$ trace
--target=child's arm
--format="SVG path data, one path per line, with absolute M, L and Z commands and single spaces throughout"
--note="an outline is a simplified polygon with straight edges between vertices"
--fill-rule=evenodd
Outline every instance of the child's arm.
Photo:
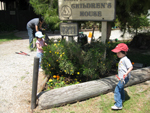
M 38 43 L 36 44 L 38 49 L 41 50 L 43 50 L 43 48 L 39 46 L 41 45 Z
M 133 68 L 133 66 L 131 66 L 124 75 L 124 78 L 127 77 L 127 76 L 131 71 Z
M 46 44 L 44 40 L 44 45 L 47 46 L 47 42 Z

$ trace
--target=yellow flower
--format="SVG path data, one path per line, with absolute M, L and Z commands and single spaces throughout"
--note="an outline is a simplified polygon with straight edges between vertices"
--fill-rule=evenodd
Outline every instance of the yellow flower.
M 109 41 L 108 44 L 110 43 Z
M 59 52 L 56 53 L 59 54 Z
M 53 45 L 56 46 L 56 44 Z
M 55 61 L 58 62 L 58 60 Z
M 57 53 L 56 51 L 55 54 Z
M 64 52 L 61 54 L 66 54 Z
M 59 42 L 61 42 L 60 40 Z
M 51 53 L 51 51 L 48 52 Z
M 53 78 L 57 78 L 57 76 L 55 75 L 53 75 Z
M 63 71 L 66 72 L 66 70 Z
M 77 74 L 80 74 L 80 72 L 77 72 Z
M 49 78 L 49 82 L 52 82 L 54 80 L 50 79 Z
M 51 66 L 49 63 L 49 68 Z
M 62 54 L 59 56 L 62 57 Z

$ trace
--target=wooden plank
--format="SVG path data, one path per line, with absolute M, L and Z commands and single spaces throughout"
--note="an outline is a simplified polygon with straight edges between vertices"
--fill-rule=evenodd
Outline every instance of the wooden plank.
M 50 90 L 51 91 L 42 92 L 38 95 L 39 101 L 39 103 L 38 104 L 40 109 L 49 109 L 49 108 L 61 106 L 67 104 L 72 103 L 83 100 L 93 97 L 98 96 L 101 94 L 104 94 L 109 92 L 113 90 L 118 82 L 118 80 L 115 76 L 112 76 L 97 80 L 87 82 L 74 85 L 69 86 L 56 89 Z M 146 67 L 148 68 L 137 69 L 139 70 L 133 70 L 131 73 L 131 77 L 129 81 L 125 86 L 125 87 L 139 83 L 143 82 L 150 79 L 150 67 Z

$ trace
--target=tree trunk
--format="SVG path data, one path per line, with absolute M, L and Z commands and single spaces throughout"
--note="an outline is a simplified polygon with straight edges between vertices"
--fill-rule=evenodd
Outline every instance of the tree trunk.
M 108 42 L 111 34 L 111 25 L 108 21 L 107 26 L 107 39 L 106 39 Z
M 38 104 L 40 109 L 47 109 L 49 108 L 61 106 L 67 104 L 72 103 L 83 100 L 93 97 L 98 96 L 101 94 L 107 93 L 113 90 L 118 82 L 118 80 L 115 76 L 112 76 L 97 80 L 87 82 L 74 85 L 69 86 L 56 89 L 55 89 L 49 91 L 43 92 L 40 93 L 38 97 L 39 97 L 39 102 Z M 125 86 L 125 87 L 139 83 L 143 82 L 150 79 L 150 67 L 146 67 L 148 68 L 143 68 L 135 70 L 134 69 L 131 73 L 131 77 L 129 81 Z

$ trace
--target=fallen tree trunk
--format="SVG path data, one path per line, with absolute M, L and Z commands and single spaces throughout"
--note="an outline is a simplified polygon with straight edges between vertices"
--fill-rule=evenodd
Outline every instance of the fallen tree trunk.
M 115 76 L 112 76 L 97 80 L 87 82 L 74 85 L 69 86 L 56 89 L 50 90 L 51 91 L 42 92 L 38 95 L 39 101 L 39 103 L 38 104 L 40 109 L 49 109 L 49 108 L 61 106 L 67 104 L 72 103 L 83 100 L 93 97 L 98 96 L 101 94 L 104 94 L 109 92 L 113 90 L 118 82 L 118 80 Z M 150 67 L 146 67 L 148 68 L 143 68 L 135 70 L 134 69 L 131 73 L 131 77 L 129 81 L 126 85 L 125 87 L 139 83 L 143 82 L 150 79 Z

